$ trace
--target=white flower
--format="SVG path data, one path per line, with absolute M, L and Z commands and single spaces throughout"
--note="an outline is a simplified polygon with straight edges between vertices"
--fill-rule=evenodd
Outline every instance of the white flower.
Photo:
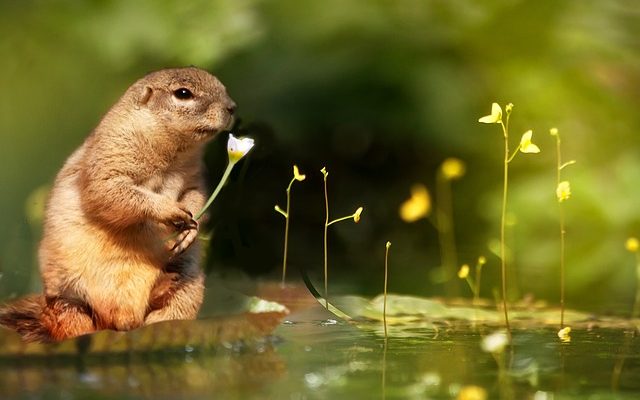
M 232 135 L 234 134 L 229 134 L 229 137 L 227 145 L 227 150 L 230 162 L 234 163 L 238 161 L 242 158 L 251 150 L 254 145 L 254 139 L 247 137 L 241 138 L 237 138 Z

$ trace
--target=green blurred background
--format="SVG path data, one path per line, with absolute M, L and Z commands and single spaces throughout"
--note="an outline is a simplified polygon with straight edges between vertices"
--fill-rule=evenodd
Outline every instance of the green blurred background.
M 82 142 L 104 113 L 131 83 L 152 69 L 196 64 L 220 77 L 239 106 L 238 133 L 254 136 L 258 145 L 235 172 L 213 209 L 207 270 L 214 274 L 241 274 L 254 278 L 278 277 L 282 254 L 283 218 L 272 210 L 275 203 L 283 205 L 293 162 L 308 176 L 307 181 L 293 185 L 290 268 L 304 267 L 313 275 L 321 273 L 324 208 L 321 167 L 329 169 L 329 192 L 333 217 L 347 215 L 361 205 L 365 207 L 361 224 L 346 222 L 330 227 L 330 285 L 366 295 L 381 291 L 384 243 L 392 240 L 390 290 L 429 296 L 446 294 L 435 229 L 425 220 L 408 225 L 398 217 L 398 206 L 408 197 L 411 184 L 421 182 L 433 190 L 436 172 L 442 160 L 453 155 L 465 161 L 468 173 L 453 185 L 459 263 L 474 263 L 478 255 L 487 255 L 482 292 L 487 298 L 498 285 L 499 259 L 488 250 L 488 243 L 498 238 L 502 171 L 502 136 L 497 126 L 478 124 L 478 118 L 489 113 L 492 101 L 516 104 L 512 118 L 512 148 L 524 130 L 533 129 L 541 155 L 519 155 L 511 165 L 509 211 L 515 224 L 508 228 L 508 244 L 514 256 L 510 263 L 510 296 L 513 301 L 529 294 L 557 304 L 559 267 L 558 210 L 555 194 L 555 143 L 547 130 L 556 126 L 562 134 L 564 158 L 578 161 L 562 173 L 571 182 L 573 195 L 566 204 L 568 305 L 575 308 L 628 313 L 636 288 L 634 256 L 623 249 L 626 237 L 640 234 L 640 159 L 638 150 L 640 121 L 640 7 L 634 0 L 598 2 L 542 0 L 536 1 L 501 0 L 483 1 L 459 0 L 385 1 L 380 0 L 266 1 L 252 0 L 206 1 L 62 1 L 0 1 L 0 158 L 1 162 L 0 297 L 6 298 L 39 289 L 36 254 L 41 222 L 39 211 L 43 194 L 68 155 Z M 226 162 L 224 137 L 210 144 L 207 160 L 213 188 Z M 452 294 L 468 294 L 463 282 L 450 275 Z

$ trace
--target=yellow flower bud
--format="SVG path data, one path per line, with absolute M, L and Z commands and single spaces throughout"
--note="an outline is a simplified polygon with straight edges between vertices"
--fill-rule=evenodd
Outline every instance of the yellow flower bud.
M 360 221 L 360 217 L 363 210 L 363 207 L 359 207 L 355 212 L 353 215 L 354 222 L 357 223 Z

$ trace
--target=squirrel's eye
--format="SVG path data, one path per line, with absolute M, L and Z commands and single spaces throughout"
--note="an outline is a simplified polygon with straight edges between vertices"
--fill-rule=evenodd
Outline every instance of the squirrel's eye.
M 188 89 L 184 88 L 179 88 L 173 92 L 173 95 L 178 99 L 182 100 L 186 100 L 190 99 L 194 97 L 192 92 Z

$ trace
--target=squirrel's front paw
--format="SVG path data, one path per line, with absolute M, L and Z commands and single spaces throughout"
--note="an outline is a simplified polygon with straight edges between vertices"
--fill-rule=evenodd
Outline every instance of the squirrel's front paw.
M 173 244 L 170 250 L 173 258 L 186 250 L 196 239 L 198 234 L 199 228 L 198 222 L 192 219 L 190 223 L 186 224 L 174 225 L 178 231 L 177 235 Z

